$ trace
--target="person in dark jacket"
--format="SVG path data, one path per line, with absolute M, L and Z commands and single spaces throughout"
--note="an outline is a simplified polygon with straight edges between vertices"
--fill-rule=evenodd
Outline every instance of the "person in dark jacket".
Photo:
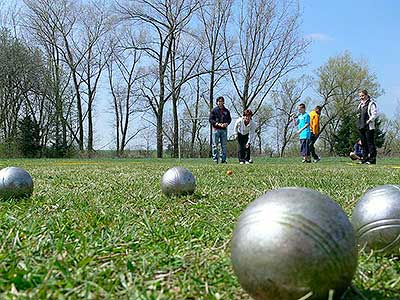
M 209 117 L 209 121 L 212 126 L 212 136 L 213 158 L 214 162 L 217 163 L 219 162 L 219 156 L 218 143 L 222 144 L 221 145 L 221 163 L 227 163 L 227 152 L 226 148 L 227 140 L 227 128 L 231 121 L 231 116 L 229 111 L 224 105 L 224 97 L 221 96 L 216 99 L 217 105 L 211 112 Z
M 359 92 L 360 103 L 358 107 L 358 127 L 362 144 L 363 150 L 363 158 L 359 163 L 366 164 L 376 164 L 376 158 L 377 152 L 376 148 L 374 134 L 375 136 L 375 121 L 378 115 L 377 105 L 370 97 L 366 89 Z

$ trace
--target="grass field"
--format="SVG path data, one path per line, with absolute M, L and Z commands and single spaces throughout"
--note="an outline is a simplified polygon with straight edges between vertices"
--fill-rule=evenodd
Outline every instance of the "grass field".
M 34 193 L 30 199 L 2 201 L 0 205 L 0 299 L 251 299 L 240 287 L 231 267 L 229 243 L 236 220 L 247 204 L 270 189 L 289 186 L 306 187 L 320 191 L 338 202 L 349 215 L 360 196 L 369 188 L 383 184 L 400 184 L 400 159 L 381 159 L 376 166 L 357 165 L 345 158 L 322 159 L 318 164 L 301 164 L 298 158 L 272 159 L 256 158 L 254 165 L 239 165 L 231 159 L 229 165 L 215 165 L 209 160 L 170 160 L 0 160 L 0 167 L 17 166 L 25 168 L 33 177 L 35 186 Z M 354 288 L 347 292 L 344 300 L 370 299 L 400 299 L 400 257 L 383 257 L 361 253 L 358 270 L 353 282 Z M 160 180 L 166 169 L 176 165 L 187 167 L 196 176 L 197 188 L 195 195 L 167 198 L 161 194 Z M 225 175 L 228 168 L 234 173 L 230 176 Z

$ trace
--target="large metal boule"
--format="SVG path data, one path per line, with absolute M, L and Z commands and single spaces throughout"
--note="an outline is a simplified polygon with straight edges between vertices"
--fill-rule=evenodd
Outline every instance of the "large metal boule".
M 163 176 L 161 180 L 161 186 L 162 192 L 166 195 L 179 195 L 190 194 L 194 193 L 196 187 L 195 178 L 191 172 L 187 169 L 183 167 L 173 167 L 166 171 Z
M 381 185 L 367 191 L 359 200 L 353 210 L 351 220 L 355 229 L 360 246 L 369 249 L 373 249 L 376 253 L 387 254 L 400 253 L 400 185 Z
M 28 197 L 32 195 L 33 189 L 33 182 L 32 178 L 29 173 L 25 170 L 21 168 L 17 167 L 8 167 L 0 170 L 0 198 L 4 199 L 15 198 Z
M 240 216 L 236 224 L 231 241 L 231 259 L 234 271 L 242 287 L 256 300 L 292 300 L 313 294 L 306 299 L 329 299 L 330 289 L 334 294 L 334 298 L 338 299 L 350 284 L 356 270 L 358 254 L 354 230 L 347 216 L 339 206 L 328 197 L 316 191 L 303 188 L 283 188 L 270 191 L 250 203 Z

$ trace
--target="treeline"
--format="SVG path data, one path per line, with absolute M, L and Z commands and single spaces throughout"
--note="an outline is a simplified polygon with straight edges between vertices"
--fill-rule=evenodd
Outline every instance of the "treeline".
M 99 101 L 101 97 L 110 99 L 108 109 L 113 116 L 113 147 L 117 156 L 124 156 L 127 150 L 138 149 L 149 152 L 155 144 L 158 158 L 166 152 L 176 158 L 181 150 L 183 156 L 208 156 L 210 145 L 210 129 L 207 117 L 218 95 L 224 95 L 233 115 L 240 115 L 244 109 L 252 108 L 257 122 L 257 152 L 286 156 L 298 141 L 289 118 L 300 102 L 306 102 L 309 108 L 317 104 L 323 106 L 320 146 L 331 154 L 346 154 L 357 139 L 354 118 L 358 101 L 357 94 L 360 89 L 367 89 L 376 100 L 383 92 L 377 80 L 365 61 L 357 61 L 347 52 L 332 58 L 311 75 L 294 78 L 306 64 L 306 53 L 309 42 L 300 30 L 301 9 L 297 1 L 259 0 L 223 0 L 217 1 L 175 0 L 90 1 L 68 0 L 24 0 L 21 6 L 9 11 L 2 9 L 0 36 L 0 154 L 11 156 L 44 157 L 62 157 L 74 155 L 95 155 L 97 147 L 95 121 L 100 115 Z M 380 122 L 382 151 L 386 154 L 398 153 L 400 125 L 396 119 L 389 120 L 382 116 Z M 316 90 L 315 99 L 304 99 L 305 90 Z

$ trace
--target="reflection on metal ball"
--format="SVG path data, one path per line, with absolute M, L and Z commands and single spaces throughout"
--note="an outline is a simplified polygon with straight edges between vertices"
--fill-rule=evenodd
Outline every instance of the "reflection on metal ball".
M 348 218 L 342 209 L 328 197 L 316 191 L 303 188 L 282 188 L 270 191 L 250 203 L 240 216 L 235 227 L 231 242 L 231 259 L 234 271 L 241 285 L 254 299 L 271 300 L 287 300 L 298 299 L 304 296 L 312 294 L 309 299 L 329 299 L 329 293 L 333 290 L 335 299 L 341 295 L 350 284 L 357 266 L 357 248 L 354 230 Z
M 195 190 L 196 187 L 195 178 L 190 171 L 183 167 L 173 167 L 166 171 L 163 176 L 161 182 L 161 186 L 162 192 L 166 195 L 177 195 L 192 194 Z
M 0 198 L 4 199 L 15 198 L 28 197 L 32 194 L 33 190 L 33 182 L 32 178 L 28 172 L 21 168 L 17 167 L 8 167 L 0 170 Z
M 369 190 L 360 198 L 353 210 L 352 215 L 352 222 L 357 234 L 359 245 L 368 249 L 372 249 L 376 252 L 384 254 L 400 253 L 400 185 L 382 185 Z

